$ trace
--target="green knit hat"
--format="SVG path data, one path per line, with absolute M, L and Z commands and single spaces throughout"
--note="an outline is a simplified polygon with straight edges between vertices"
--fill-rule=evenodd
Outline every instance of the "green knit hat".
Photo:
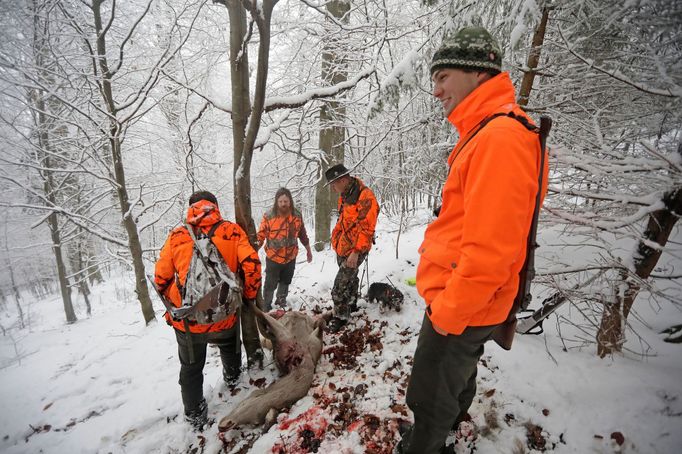
M 465 27 L 460 30 L 452 37 L 444 39 L 443 44 L 435 53 L 430 68 L 432 75 L 436 70 L 445 68 L 466 69 L 485 71 L 493 70 L 497 72 L 501 71 L 502 51 L 496 40 L 488 31 L 481 27 Z

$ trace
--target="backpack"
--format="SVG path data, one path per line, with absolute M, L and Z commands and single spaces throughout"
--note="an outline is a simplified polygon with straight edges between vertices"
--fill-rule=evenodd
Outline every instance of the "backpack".
M 185 225 L 193 242 L 193 253 L 184 285 L 180 290 L 182 298 L 182 306 L 176 310 L 174 316 L 179 319 L 185 319 L 201 324 L 215 323 L 225 319 L 236 312 L 241 304 L 242 286 L 240 280 L 229 268 L 212 240 L 215 231 L 225 221 L 220 221 L 212 226 L 208 232 L 195 234 L 192 226 Z

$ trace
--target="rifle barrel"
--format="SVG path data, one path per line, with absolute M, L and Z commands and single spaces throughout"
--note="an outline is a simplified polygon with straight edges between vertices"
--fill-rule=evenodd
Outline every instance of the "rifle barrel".
M 568 296 L 571 291 L 579 290 L 580 288 L 588 286 L 604 273 L 606 270 L 602 269 L 584 282 L 576 284 L 568 291 L 560 291 L 543 300 L 541 307 L 536 310 L 528 317 L 518 319 L 515 331 L 521 334 L 526 334 L 535 328 L 542 325 L 542 322 L 553 313 L 567 301 L 569 300 Z

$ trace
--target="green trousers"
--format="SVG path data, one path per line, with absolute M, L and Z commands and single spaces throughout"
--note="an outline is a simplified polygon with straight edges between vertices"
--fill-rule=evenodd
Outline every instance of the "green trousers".
M 227 382 L 237 379 L 240 375 L 241 359 L 241 347 L 238 327 L 236 323 L 232 328 L 223 331 L 199 334 L 191 333 L 191 347 L 193 351 L 194 362 L 190 362 L 190 346 L 185 332 L 175 329 L 178 348 L 178 356 L 181 364 L 179 377 L 179 381 L 185 414 L 196 412 L 204 399 L 203 394 L 203 371 L 206 359 L 207 344 L 214 344 L 218 347 L 223 367 L 223 378 Z
M 472 402 L 476 392 L 476 382 L 477 364 L 484 351 L 484 344 L 490 337 L 496 326 L 467 327 L 462 334 L 442 336 L 435 331 L 429 318 L 425 313 L 419 336 L 406 396 L 407 405 L 413 411 L 415 423 L 404 435 L 397 451 L 407 454 L 425 454 L 438 453 L 444 445 L 449 432 L 457 419 L 466 413 Z

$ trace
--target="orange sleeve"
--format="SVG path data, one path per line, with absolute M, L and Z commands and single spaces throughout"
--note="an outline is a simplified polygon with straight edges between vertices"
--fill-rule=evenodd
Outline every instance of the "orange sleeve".
M 266 239 L 269 232 L 269 225 L 267 217 L 264 215 L 258 230 L 257 234 L 257 238 L 259 247 L 263 245 L 264 244 Z
M 255 299 L 261 284 L 261 264 L 257 253 L 248 241 L 248 237 L 242 228 L 235 224 L 235 228 L 240 232 L 237 248 L 237 258 L 244 276 L 244 283 L 243 296 L 247 299 Z
M 524 260 L 526 243 L 537 190 L 539 156 L 540 150 L 537 135 L 528 132 L 519 125 L 509 126 L 510 119 L 506 122 L 498 120 L 499 125 L 491 124 L 480 134 L 475 143 L 476 149 L 467 170 L 459 175 L 461 181 L 464 200 L 464 217 L 463 221 L 460 259 L 447 281 L 443 290 L 431 303 L 431 319 L 435 325 L 451 333 L 460 334 L 473 314 L 485 310 L 492 300 L 495 292 L 509 280 L 517 262 Z
M 304 222 L 302 218 L 303 217 L 298 217 L 298 222 L 299 220 L 300 227 L 298 230 L 298 237 L 301 242 L 305 247 L 309 246 L 310 242 Z
M 369 188 L 365 188 L 361 193 L 358 202 L 359 207 L 358 212 L 358 238 L 354 248 L 360 253 L 368 253 L 372 246 L 375 228 L 379 212 L 379 206 L 373 193 Z
M 171 241 L 172 231 L 161 249 L 159 258 L 155 265 L 155 273 L 154 280 L 157 287 L 161 293 L 164 293 L 169 286 L 174 282 L 175 274 L 175 268 L 173 262 L 173 257 L 171 247 Z

